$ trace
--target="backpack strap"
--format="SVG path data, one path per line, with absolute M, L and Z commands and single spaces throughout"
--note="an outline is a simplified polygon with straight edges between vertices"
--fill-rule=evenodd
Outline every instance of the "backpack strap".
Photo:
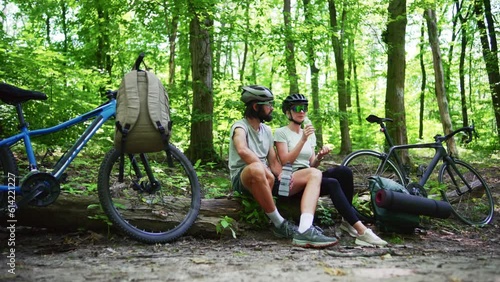
M 127 96 L 127 109 L 126 107 L 127 112 L 125 116 L 124 125 L 122 126 L 127 127 L 127 124 L 131 125 L 128 127 L 129 131 L 132 130 L 138 118 L 140 110 L 140 99 L 138 95 L 139 92 L 138 87 L 138 70 L 133 70 L 125 75 L 125 92 Z
M 132 130 L 139 116 L 140 108 L 140 100 L 138 94 L 138 86 L 137 82 L 138 78 L 138 70 L 133 70 L 125 75 L 124 79 L 122 81 L 124 90 L 119 92 L 118 95 L 125 95 L 125 99 L 117 99 L 118 102 L 122 101 L 125 102 L 126 100 L 126 107 L 121 107 L 119 115 L 120 115 L 117 119 L 116 126 L 118 130 L 122 135 L 121 146 L 123 152 L 128 133 Z
M 153 74 L 147 71 L 146 70 L 148 85 L 148 106 L 150 118 L 153 123 L 160 133 L 165 146 L 167 146 L 169 141 L 171 126 L 171 121 L 168 122 L 168 124 L 163 124 L 160 122 L 166 118 L 162 115 L 169 115 L 168 100 L 162 85 L 158 78 Z M 167 106 L 167 111 L 163 111 L 159 110 L 158 104 Z

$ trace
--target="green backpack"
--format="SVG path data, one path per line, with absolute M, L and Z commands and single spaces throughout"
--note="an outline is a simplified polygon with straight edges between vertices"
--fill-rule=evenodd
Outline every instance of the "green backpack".
M 143 70 L 137 70 L 138 65 L 135 65 L 133 70 L 125 75 L 122 81 L 116 97 L 116 127 L 114 141 L 115 148 L 123 153 L 144 153 L 161 151 L 167 148 L 171 131 L 172 124 L 170 118 L 169 98 L 161 82 L 153 73 Z
M 391 190 L 396 192 L 408 194 L 410 193 L 400 184 L 390 179 L 377 176 L 371 176 L 369 179 L 369 187 L 371 195 L 371 202 L 374 211 L 377 229 L 383 232 L 408 233 L 413 233 L 416 228 L 420 226 L 420 216 L 403 212 L 391 210 L 377 206 L 375 201 L 377 192 L 381 189 Z

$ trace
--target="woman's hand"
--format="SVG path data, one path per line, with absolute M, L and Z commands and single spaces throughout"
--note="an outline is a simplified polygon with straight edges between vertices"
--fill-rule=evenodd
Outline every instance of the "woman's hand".
M 306 124 L 303 130 L 302 140 L 305 142 L 307 141 L 308 137 L 314 134 L 315 130 L 312 124 L 308 124 L 307 126 Z
M 317 155 L 317 158 L 321 160 L 323 157 L 331 152 L 331 148 L 327 146 L 323 146 L 320 150 Z

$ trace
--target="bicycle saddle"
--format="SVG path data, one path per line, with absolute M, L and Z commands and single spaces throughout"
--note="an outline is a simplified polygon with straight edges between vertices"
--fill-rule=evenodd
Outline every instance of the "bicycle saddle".
M 366 119 L 368 122 L 373 123 L 377 123 L 379 124 L 383 122 L 390 121 L 388 122 L 392 122 L 394 121 L 390 118 L 381 118 L 377 116 L 373 115 L 369 115 Z
M 46 100 L 47 98 L 46 94 L 39 92 L 30 90 L 26 90 L 4 83 L 0 83 L 0 100 L 8 104 L 14 105 L 25 102 L 29 100 Z

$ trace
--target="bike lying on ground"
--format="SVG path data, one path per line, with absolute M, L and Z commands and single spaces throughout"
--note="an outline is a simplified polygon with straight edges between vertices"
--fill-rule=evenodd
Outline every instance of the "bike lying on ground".
M 411 194 L 446 201 L 451 205 L 453 214 L 465 223 L 476 226 L 483 226 L 492 221 L 494 210 L 494 203 L 490 189 L 485 181 L 477 171 L 469 164 L 450 155 L 442 144 L 460 132 L 466 132 L 468 139 L 464 142 L 469 143 L 472 139 L 472 135 L 475 131 L 474 126 L 463 127 L 445 136 L 438 135 L 434 137 L 435 142 L 431 143 L 402 145 L 395 145 L 388 133 L 385 122 L 392 122 L 391 118 L 380 118 L 371 114 L 365 119 L 371 123 L 378 123 L 389 145 L 389 149 L 385 152 L 379 152 L 372 150 L 361 150 L 353 152 L 344 158 L 342 165 L 348 166 L 353 171 L 354 181 L 354 193 L 358 195 L 355 208 L 361 219 L 367 222 L 375 222 L 369 187 L 369 177 L 375 175 L 391 179 L 403 185 Z M 417 174 L 419 178 L 418 182 L 411 182 L 409 172 L 405 167 L 397 151 L 409 149 L 422 149 L 429 148 L 436 150 L 429 164 L 419 166 Z M 443 162 L 438 172 L 438 193 L 429 196 L 427 191 L 435 191 L 430 189 L 428 181 L 441 160 Z
M 120 169 L 120 153 L 113 148 L 106 154 L 99 170 L 98 185 L 99 202 L 104 212 L 115 227 L 137 240 L 146 243 L 161 243 L 173 240 L 184 234 L 192 225 L 196 219 L 201 205 L 201 196 L 200 185 L 194 168 L 185 155 L 170 143 L 165 151 L 154 153 L 126 154 L 123 165 Z M 22 104 L 30 100 L 47 100 L 45 93 L 21 89 L 7 84 L 0 84 L 0 100 L 16 108 L 20 132 L 14 135 L 0 140 L 0 210 L 4 210 L 8 221 L 13 219 L 18 208 L 27 205 L 43 207 L 52 204 L 60 195 L 60 185 L 64 172 L 104 123 L 115 116 L 116 108 L 116 91 L 107 91 L 108 101 L 95 109 L 55 126 L 42 129 L 30 130 L 23 114 Z M 53 133 L 92 120 L 83 133 L 54 166 L 51 172 L 40 172 L 30 138 Z M 13 153 L 10 147 L 23 140 L 29 167 L 27 172 L 20 171 Z

